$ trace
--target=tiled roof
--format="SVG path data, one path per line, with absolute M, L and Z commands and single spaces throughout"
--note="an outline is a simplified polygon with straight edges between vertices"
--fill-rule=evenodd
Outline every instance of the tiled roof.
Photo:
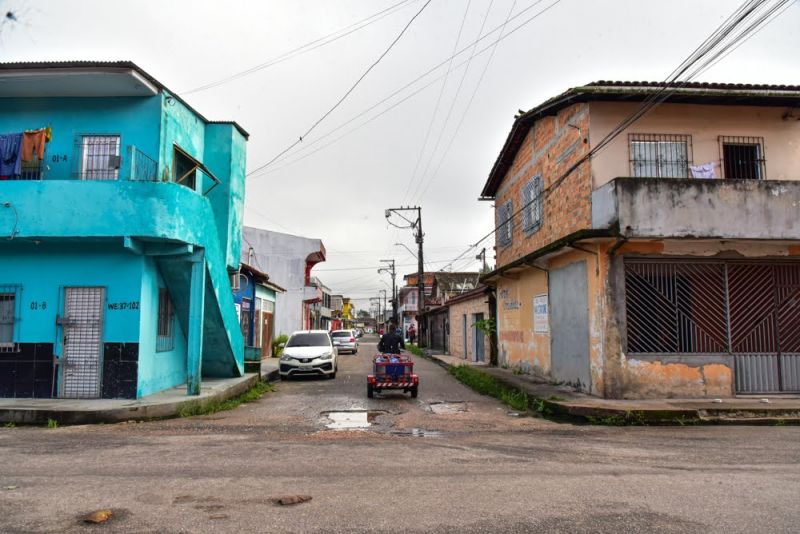
M 613 101 L 640 102 L 661 90 L 664 86 L 663 82 L 641 81 L 613 81 L 599 80 L 583 86 L 575 87 L 547 100 L 526 112 L 516 116 L 505 143 L 494 164 L 481 193 L 482 198 L 493 198 L 502 180 L 505 175 L 531 126 L 542 117 L 555 114 L 562 109 L 576 103 L 592 101 Z M 671 87 L 669 95 L 663 102 L 670 103 L 720 104 L 734 105 L 782 106 L 797 106 L 800 101 L 800 86 L 793 85 L 716 83 L 710 82 L 686 82 Z

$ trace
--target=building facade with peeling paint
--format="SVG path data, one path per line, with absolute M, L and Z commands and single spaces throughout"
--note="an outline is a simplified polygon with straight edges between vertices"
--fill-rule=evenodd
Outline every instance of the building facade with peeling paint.
M 244 194 L 246 132 L 233 122 L 210 122 L 132 62 L 83 62 L 0 63 L 0 135 L 30 132 L 32 153 L 23 152 L 19 169 L 4 169 L 0 176 L 0 334 L 0 396 L 51 398 L 137 398 L 185 384 L 189 394 L 199 394 L 201 377 L 234 377 L 243 374 L 243 341 L 231 291 L 230 275 L 238 269 Z
M 727 397 L 742 394 L 797 393 L 800 389 L 800 114 L 800 87 L 690 83 L 670 92 L 664 101 L 633 123 L 622 122 L 661 89 L 657 83 L 599 82 L 569 90 L 518 116 L 482 190 L 482 197 L 496 203 L 496 269 L 481 279 L 496 288 L 499 362 L 606 398 Z

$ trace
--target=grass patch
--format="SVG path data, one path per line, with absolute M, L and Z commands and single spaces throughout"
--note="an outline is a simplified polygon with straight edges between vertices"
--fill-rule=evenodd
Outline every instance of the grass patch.
M 417 356 L 422 357 L 424 356 L 424 352 L 419 346 L 411 344 L 408 344 L 406 347 L 408 351 Z
M 50 429 L 54 429 L 58 428 L 59 425 L 57 420 L 49 418 L 47 422 L 47 428 Z
M 188 404 L 181 408 L 177 415 L 182 418 L 202 415 L 206 415 L 233 409 L 244 403 L 248 403 L 258 400 L 263 394 L 276 390 L 273 386 L 265 382 L 259 381 L 252 387 L 240 395 L 223 401 L 216 400 L 207 402 L 196 401 Z
M 16 424 L 12 421 L 13 422 L 8 422 L 4 424 L 4 427 L 7 428 L 15 428 L 16 426 Z
M 490 375 L 467 365 L 455 366 L 450 365 L 448 369 L 449 373 L 461 382 L 476 391 L 482 394 L 494 397 L 511 407 L 520 411 L 524 411 L 528 409 L 528 397 L 527 393 L 507 385 Z

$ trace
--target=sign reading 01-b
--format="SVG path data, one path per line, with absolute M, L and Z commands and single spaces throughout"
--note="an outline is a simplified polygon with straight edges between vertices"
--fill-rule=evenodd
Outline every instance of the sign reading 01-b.
M 535 333 L 549 333 L 549 324 L 548 317 L 549 313 L 548 298 L 547 294 L 534 296 L 533 301 L 533 325 Z

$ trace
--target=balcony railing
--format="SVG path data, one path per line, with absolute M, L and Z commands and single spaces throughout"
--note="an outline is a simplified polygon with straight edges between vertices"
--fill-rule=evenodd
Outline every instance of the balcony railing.
M 158 162 L 134 146 L 129 144 L 127 152 L 129 170 L 128 179 L 132 181 L 145 181 L 152 182 L 159 181 L 158 172 Z

